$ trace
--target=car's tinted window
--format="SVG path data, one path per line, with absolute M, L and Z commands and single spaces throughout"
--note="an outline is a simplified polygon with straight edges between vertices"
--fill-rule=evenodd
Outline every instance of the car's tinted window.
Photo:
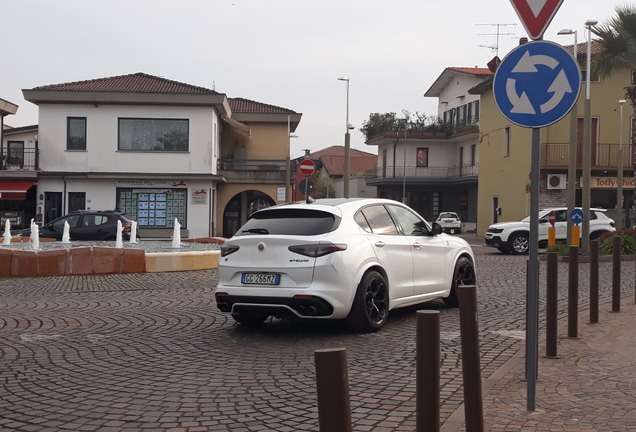
M 84 215 L 83 221 L 82 222 L 82 226 L 86 227 L 97 226 L 105 224 L 108 222 L 108 217 L 105 215 Z
M 590 213 L 590 220 L 594 220 L 598 218 L 597 213 L 598 212 L 592 211 Z M 603 216 L 605 216 L 604 213 Z
M 457 216 L 456 214 L 452 213 L 441 213 L 439 216 L 439 218 L 456 218 Z
M 407 235 L 424 235 L 428 233 L 428 228 L 426 223 L 413 212 L 403 207 L 394 205 L 389 205 L 388 207 L 393 213 L 402 229 L 403 233 Z
M 398 234 L 397 228 L 386 209 L 383 205 L 376 205 L 363 208 L 360 212 L 363 214 L 371 228 L 372 232 L 376 234 Z
M 365 217 L 362 213 L 361 211 L 358 211 L 354 217 L 354 219 L 359 226 L 363 229 L 368 232 L 372 232 L 372 231 Z
M 53 228 L 56 230 L 63 230 L 65 221 L 69 223 L 69 227 L 76 227 L 79 219 L 81 217 L 78 215 L 71 215 L 73 216 L 69 216 L 61 218 L 53 223 Z
M 338 226 L 340 219 L 330 213 L 316 210 L 294 209 L 273 209 L 254 213 L 252 217 L 234 236 L 241 236 L 258 234 L 309 235 L 323 234 L 334 230 Z

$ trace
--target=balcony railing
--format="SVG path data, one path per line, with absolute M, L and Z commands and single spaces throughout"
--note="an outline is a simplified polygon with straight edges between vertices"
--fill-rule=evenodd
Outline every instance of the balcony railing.
M 478 164 L 468 165 L 462 165 L 446 167 L 415 167 L 411 166 L 403 167 L 381 167 L 366 172 L 365 178 L 369 180 L 378 179 L 392 179 L 396 178 L 417 179 L 446 179 L 472 177 L 478 176 Z
M 274 160 L 252 159 L 218 159 L 218 170 L 230 170 L 264 171 L 284 171 L 286 167 L 286 160 Z
M 570 148 L 569 143 L 545 143 L 541 145 L 541 167 L 569 167 L 569 156 Z M 607 144 L 599 143 L 592 147 L 591 154 L 591 166 L 597 168 L 616 168 L 619 166 L 618 159 L 618 154 L 619 144 Z M 622 163 L 623 167 L 631 167 L 632 146 L 629 144 L 623 144 L 622 149 Z M 577 153 L 577 167 L 582 168 L 581 146 L 578 146 Z
M 0 170 L 9 170 L 20 171 L 18 170 L 34 171 L 38 169 L 38 149 L 34 148 L 28 149 L 14 149 L 0 148 Z

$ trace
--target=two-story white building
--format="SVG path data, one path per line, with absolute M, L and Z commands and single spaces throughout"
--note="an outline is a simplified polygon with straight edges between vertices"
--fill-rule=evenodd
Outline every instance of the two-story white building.
M 83 209 L 102 210 L 118 209 L 137 221 L 142 238 L 167 237 L 172 234 L 175 220 L 181 225 L 182 236 L 194 238 L 220 235 L 223 231 L 221 214 L 227 202 L 217 202 L 219 190 L 233 183 L 232 196 L 243 190 L 259 190 L 270 204 L 277 202 L 276 187 L 285 187 L 284 174 L 262 182 L 252 175 L 251 183 L 243 176 L 234 181 L 219 172 L 219 161 L 224 153 L 236 154 L 233 149 L 222 149 L 223 136 L 246 135 L 245 141 L 256 149 L 268 143 L 250 140 L 250 127 L 232 118 L 232 110 L 226 95 L 212 90 L 141 73 L 134 74 L 77 82 L 42 86 L 23 91 L 25 99 L 39 105 L 39 164 L 36 207 L 36 221 L 45 223 L 71 211 Z M 287 135 L 289 116 L 294 115 L 294 129 L 301 115 L 287 109 L 288 115 L 280 116 L 277 126 Z M 226 146 L 239 146 L 239 139 L 233 139 Z M 242 144 L 243 159 L 251 157 Z M 249 202 L 240 202 L 243 207 L 249 206 Z M 285 154 L 278 156 L 284 164 Z
M 450 211 L 458 213 L 464 223 L 464 229 L 475 229 L 477 213 L 477 185 L 479 158 L 479 96 L 469 94 L 468 90 L 493 73 L 487 68 L 446 68 L 423 96 L 438 98 L 438 114 L 439 122 L 419 130 L 386 131 L 367 140 L 366 145 L 378 145 L 378 171 L 367 178 L 367 185 L 377 186 L 378 196 L 404 201 L 429 220 L 441 212 Z

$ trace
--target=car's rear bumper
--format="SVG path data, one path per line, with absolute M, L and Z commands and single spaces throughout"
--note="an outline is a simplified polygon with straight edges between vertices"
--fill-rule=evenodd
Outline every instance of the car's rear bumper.
M 235 314 L 243 314 L 284 317 L 289 316 L 303 318 L 324 318 L 333 316 L 334 309 L 332 305 L 322 298 L 315 296 L 285 297 L 253 296 L 231 295 L 223 293 L 217 293 L 215 295 L 218 309 L 223 312 L 229 312 Z

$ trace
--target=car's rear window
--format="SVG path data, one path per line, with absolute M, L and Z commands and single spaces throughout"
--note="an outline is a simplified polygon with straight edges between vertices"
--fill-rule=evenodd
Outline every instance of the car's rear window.
M 240 236 L 260 234 L 281 235 L 292 235 L 309 236 L 323 234 L 332 231 L 337 228 L 340 222 L 340 218 L 330 213 L 317 210 L 293 209 L 277 209 L 273 210 L 268 210 L 255 213 L 252 217 L 234 236 Z
M 451 213 L 441 213 L 439 217 L 442 218 L 456 218 L 457 216 L 455 214 Z

